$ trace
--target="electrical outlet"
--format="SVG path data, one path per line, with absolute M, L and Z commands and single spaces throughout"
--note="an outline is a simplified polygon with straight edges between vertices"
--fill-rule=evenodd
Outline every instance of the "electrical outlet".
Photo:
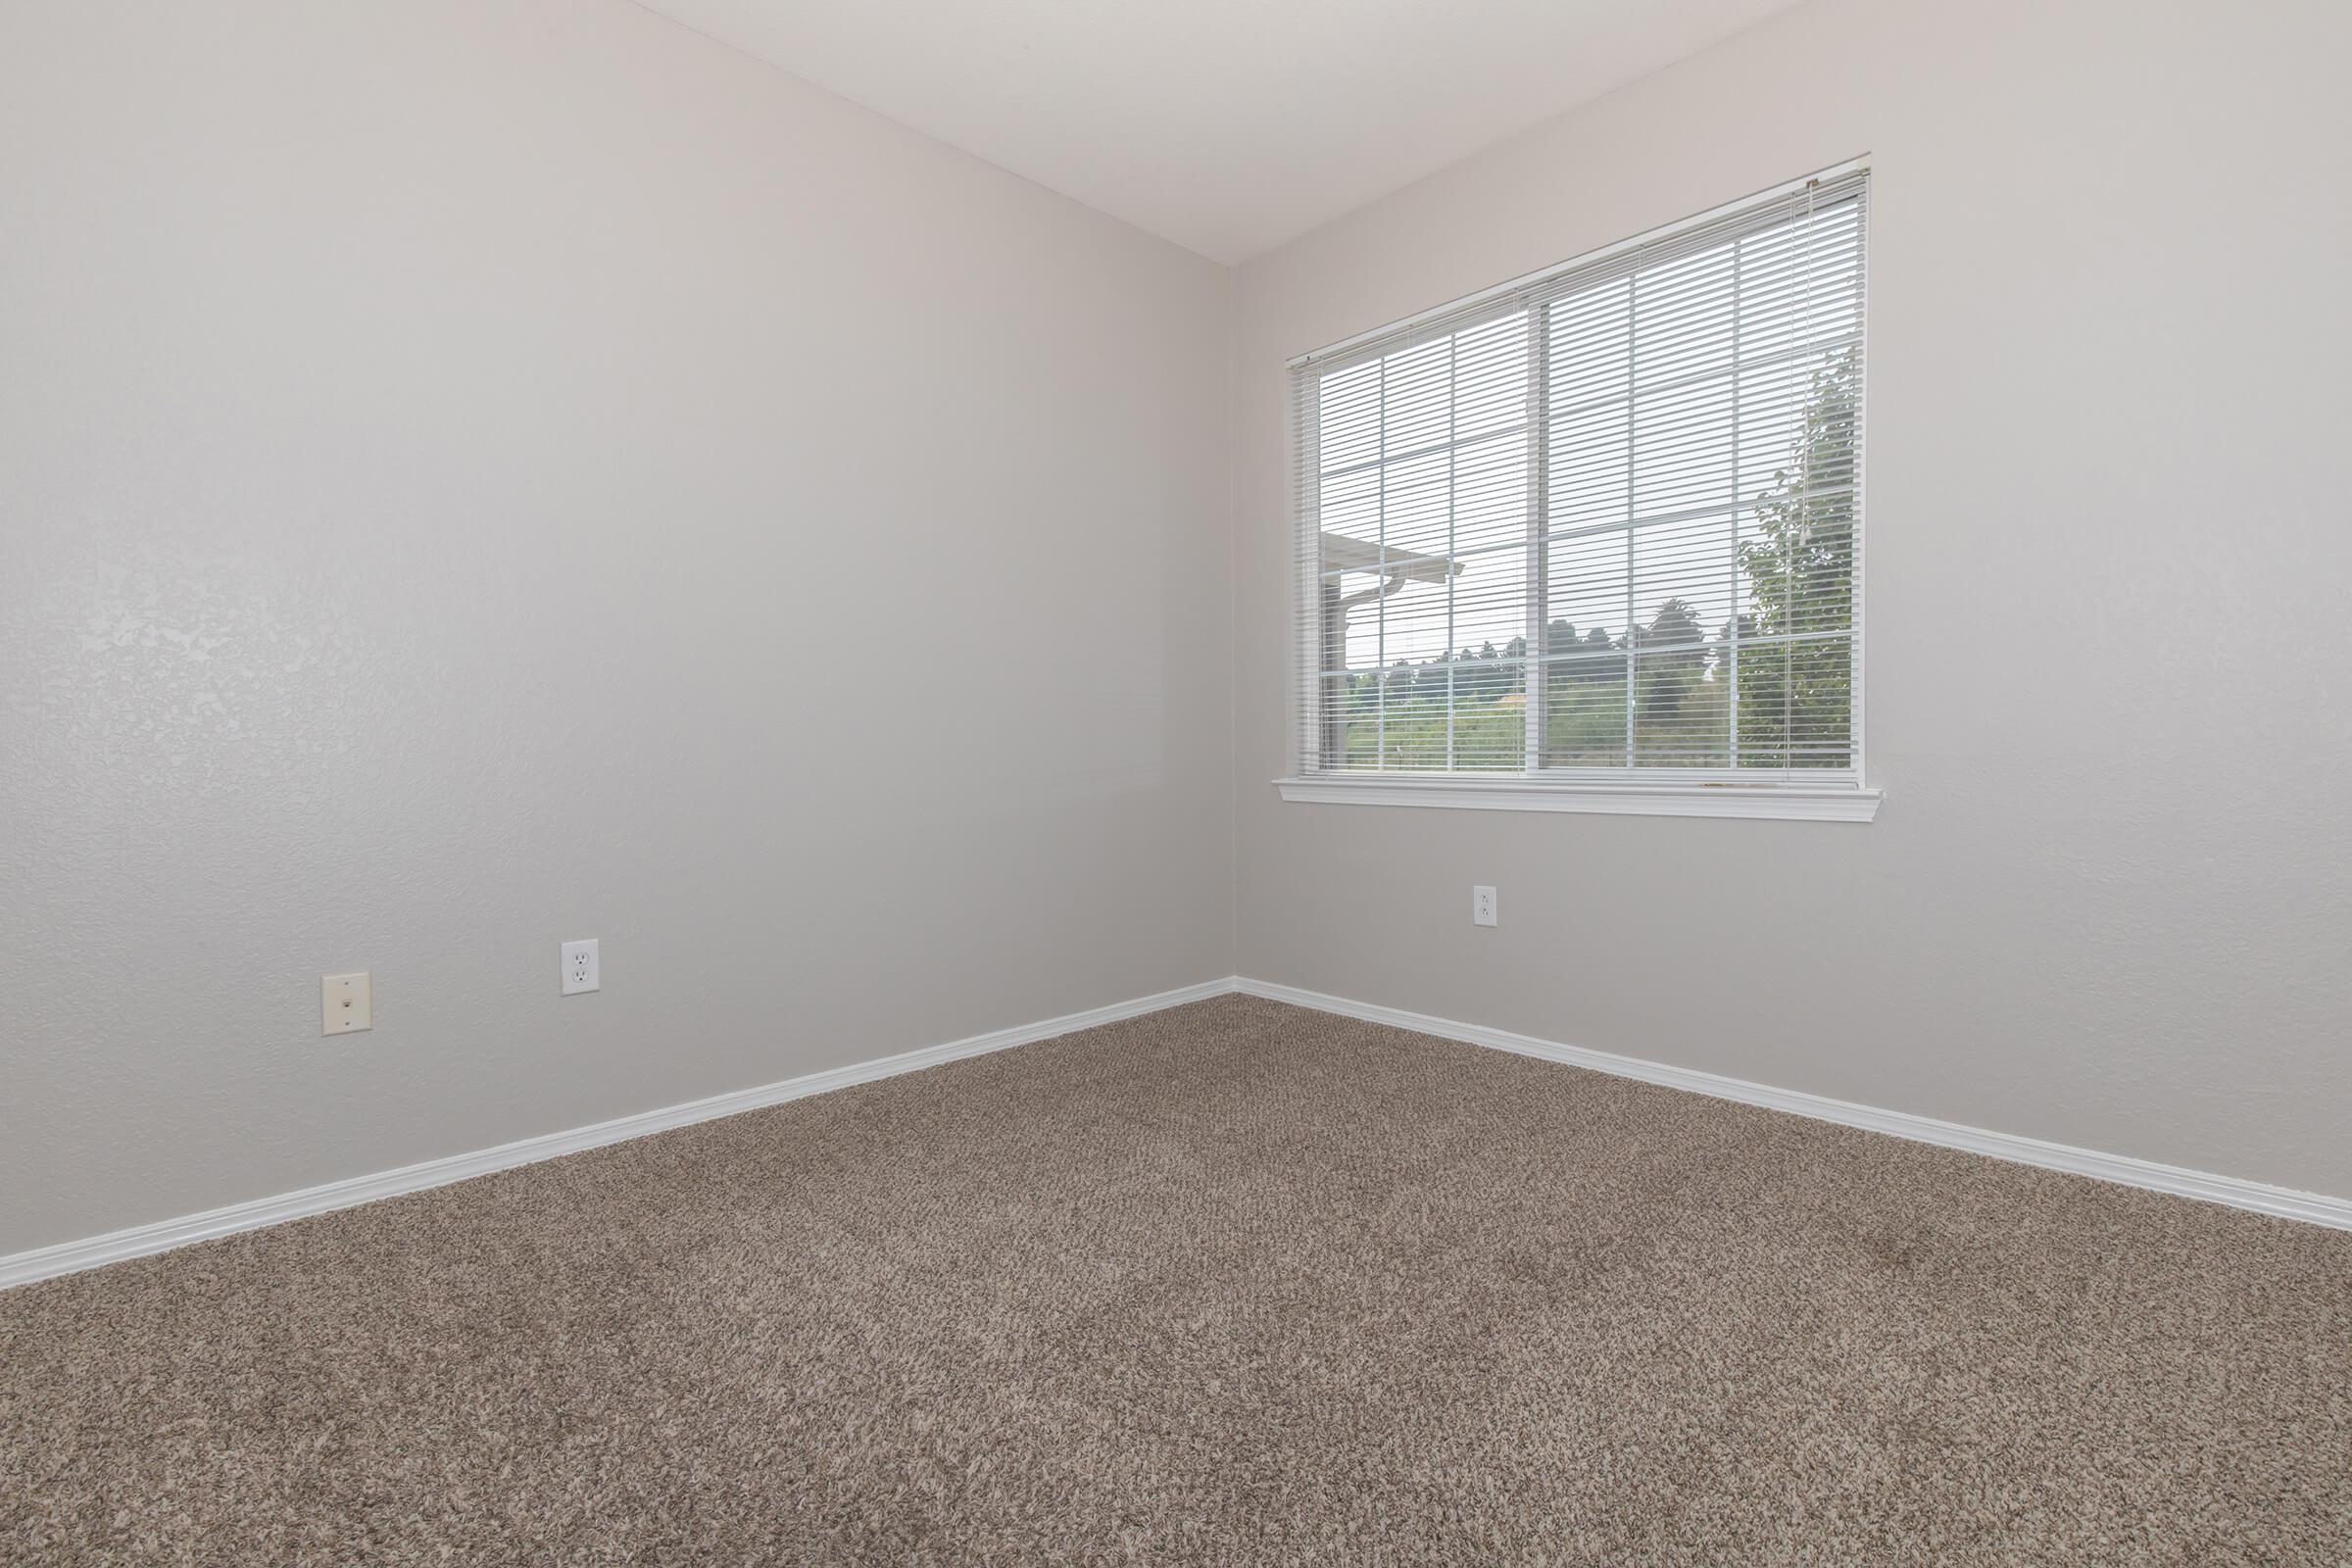
M 321 976 L 321 1036 L 330 1036 L 371 1030 L 371 974 L 368 972 Z
M 1475 925 L 1489 927 L 1498 925 L 1495 887 L 1480 885 L 1473 888 L 1473 920 Z
M 563 995 L 572 995 L 600 990 L 600 963 L 598 942 L 596 938 L 563 943 L 561 951 L 562 955 L 561 991 Z

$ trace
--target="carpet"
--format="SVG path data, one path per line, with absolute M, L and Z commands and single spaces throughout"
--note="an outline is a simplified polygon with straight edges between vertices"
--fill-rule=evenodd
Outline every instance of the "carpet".
M 12 1563 L 503 1564 L 2343 1564 L 2352 1561 L 2352 1236 L 1888 1139 L 1243 997 L 1225 997 L 980 1058 L 0 1295 L 0 1557 Z

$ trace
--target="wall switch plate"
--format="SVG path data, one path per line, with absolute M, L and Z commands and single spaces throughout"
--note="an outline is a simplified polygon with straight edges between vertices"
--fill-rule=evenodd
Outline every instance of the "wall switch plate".
M 321 1036 L 330 1036 L 371 1030 L 371 975 L 368 971 L 321 976 Z
M 599 991 L 601 980 L 598 941 L 593 939 L 563 943 L 562 948 L 562 966 L 561 991 L 564 996 Z
M 1498 924 L 1495 887 L 1491 886 L 1473 886 L 1473 922 L 1477 926 L 1493 927 Z

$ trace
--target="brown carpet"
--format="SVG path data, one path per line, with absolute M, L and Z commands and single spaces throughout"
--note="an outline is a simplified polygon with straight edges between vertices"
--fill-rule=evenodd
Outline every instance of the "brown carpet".
M 2352 1561 L 2352 1236 L 2038 1172 L 1247 999 L 1227 998 L 742 1117 L 0 1295 L 0 1557 L 12 1563 L 755 1563 L 2343 1564 Z

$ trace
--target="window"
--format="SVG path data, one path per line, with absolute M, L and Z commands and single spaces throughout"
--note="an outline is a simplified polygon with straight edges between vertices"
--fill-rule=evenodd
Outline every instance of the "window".
M 1291 798 L 1867 818 L 1877 798 L 1861 786 L 1860 644 L 1866 172 L 1857 166 L 1642 238 L 1296 363 L 1301 776 L 1281 782 Z

